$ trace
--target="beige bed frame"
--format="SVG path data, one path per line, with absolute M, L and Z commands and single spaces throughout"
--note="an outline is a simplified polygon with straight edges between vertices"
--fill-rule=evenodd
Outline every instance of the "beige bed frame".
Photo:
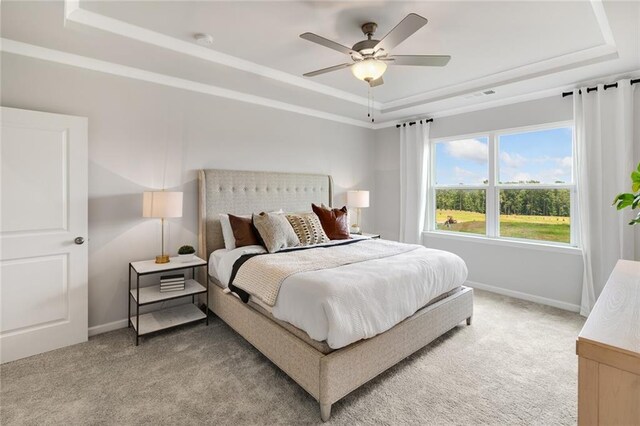
M 322 421 L 328 421 L 332 404 L 464 321 L 470 324 L 473 311 L 473 290 L 466 288 L 420 310 L 391 329 L 375 337 L 357 342 L 343 348 L 324 354 L 265 315 L 243 303 L 236 297 L 224 292 L 217 284 L 211 284 L 209 296 L 209 309 L 218 316 L 295 381 L 319 402 Z M 199 255 L 207 260 L 213 250 L 224 247 L 218 213 L 244 214 L 262 210 L 309 211 L 310 202 L 332 204 L 332 178 L 326 175 L 319 175 L 219 170 L 200 170 L 199 175 Z

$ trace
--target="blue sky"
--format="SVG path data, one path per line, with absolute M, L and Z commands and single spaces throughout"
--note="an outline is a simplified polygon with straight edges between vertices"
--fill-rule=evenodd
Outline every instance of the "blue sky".
M 531 132 L 503 135 L 499 139 L 499 182 L 515 182 L 535 180 L 545 183 L 553 183 L 557 181 L 571 182 L 572 148 L 572 128 L 558 128 Z M 435 144 L 436 170 L 436 184 L 479 184 L 488 178 L 488 137 L 479 137 Z

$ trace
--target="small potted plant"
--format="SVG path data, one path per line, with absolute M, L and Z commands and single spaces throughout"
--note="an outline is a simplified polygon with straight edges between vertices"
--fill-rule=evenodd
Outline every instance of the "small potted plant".
M 188 245 L 184 245 L 179 248 L 178 252 L 179 258 L 181 262 L 189 262 L 193 260 L 195 254 L 195 250 L 192 246 Z

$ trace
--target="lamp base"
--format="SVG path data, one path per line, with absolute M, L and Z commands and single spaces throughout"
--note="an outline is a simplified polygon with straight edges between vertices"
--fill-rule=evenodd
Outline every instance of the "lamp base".
M 170 263 L 169 255 L 158 255 L 157 257 L 156 255 L 155 263 L 158 264 Z
M 353 234 L 361 234 L 361 232 L 360 227 L 356 224 L 352 224 L 350 228 L 350 233 Z

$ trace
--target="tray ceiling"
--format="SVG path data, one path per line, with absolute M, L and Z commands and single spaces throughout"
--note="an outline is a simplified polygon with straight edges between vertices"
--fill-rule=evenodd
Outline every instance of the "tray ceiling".
M 87 2 L 68 1 L 66 22 L 63 2 L 2 2 L 2 38 L 135 68 L 304 108 L 308 108 L 366 123 L 366 84 L 354 78 L 348 69 L 310 79 L 300 77 L 304 72 L 344 62 L 347 57 L 298 38 L 299 34 L 310 31 L 347 45 L 363 39 L 359 26 L 366 21 L 378 22 L 377 36 L 381 37 L 411 11 L 425 16 L 430 22 L 393 51 L 397 54 L 450 54 L 453 60 L 444 68 L 390 67 L 385 75 L 385 85 L 374 89 L 379 122 L 465 107 L 484 102 L 569 86 L 577 82 L 640 69 L 639 36 L 640 4 L 632 2 L 600 2 L 595 0 L 566 2 L 341 2 Z M 200 32 L 212 34 L 214 41 L 210 48 L 196 45 L 192 35 Z M 489 88 L 496 92 L 491 99 L 474 94 Z

